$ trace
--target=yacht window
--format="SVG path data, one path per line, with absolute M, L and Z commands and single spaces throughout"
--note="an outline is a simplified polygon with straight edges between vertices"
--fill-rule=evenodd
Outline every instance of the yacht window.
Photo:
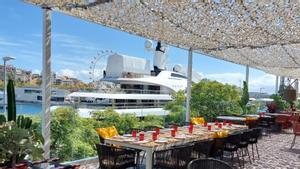
M 37 96 L 37 100 L 41 100 L 40 101 L 42 100 L 42 96 Z
M 180 74 L 172 73 L 171 72 L 171 77 L 174 77 L 187 79 L 186 76 Z
M 34 90 L 26 89 L 25 88 L 24 93 L 28 94 L 35 93 L 41 93 L 41 91 L 39 90 Z
M 51 101 L 62 102 L 64 101 L 64 97 L 51 97 Z
M 129 104 L 130 103 L 134 103 L 138 101 L 136 100 L 128 99 Z
M 118 103 L 125 103 L 125 100 L 123 99 L 116 99 L 115 102 Z

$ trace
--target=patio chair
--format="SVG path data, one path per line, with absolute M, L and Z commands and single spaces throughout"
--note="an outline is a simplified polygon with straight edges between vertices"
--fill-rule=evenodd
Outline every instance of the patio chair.
M 294 145 L 296 140 L 296 136 L 300 136 L 300 122 L 296 122 L 294 123 L 293 124 L 293 130 L 294 136 L 290 149 L 292 149 Z
M 192 152 L 192 159 L 204 158 L 208 158 L 210 155 L 211 149 L 214 143 L 214 141 L 215 140 L 211 139 L 206 141 L 201 141 L 195 142 Z
M 299 114 L 291 113 L 293 114 L 289 117 L 288 121 L 292 127 L 292 125 L 295 121 L 296 122 L 300 122 L 300 115 Z
M 100 128 L 96 128 L 97 134 L 98 132 L 99 139 L 101 144 L 104 144 L 105 143 L 105 139 L 107 139 L 118 135 L 118 132 L 115 126 L 111 126 L 113 127 Z M 137 154 L 137 158 L 136 160 L 138 164 L 140 160 L 140 156 L 141 150 L 130 148 L 118 148 L 121 149 L 125 150 L 133 151 Z M 142 164 L 142 161 L 141 162 Z
M 251 121 L 247 121 L 246 124 L 250 130 L 251 129 L 256 128 L 258 125 L 258 120 L 249 120 Z
M 271 136 L 270 134 L 272 130 L 272 126 L 273 126 L 275 122 L 275 118 L 271 117 L 261 117 L 259 118 L 259 122 L 258 126 L 262 128 L 262 135 L 266 135 L 264 136 L 268 135 L 270 138 Z
M 226 139 L 227 138 L 215 138 L 213 142 L 213 145 L 212 145 L 209 157 L 218 158 L 222 160 L 223 158 L 224 150 L 224 146 Z
M 275 122 L 278 126 L 279 124 L 279 131 L 281 131 L 281 129 L 285 129 L 288 128 L 288 124 L 289 116 L 280 115 L 276 117 Z
M 241 135 L 241 141 L 239 143 L 238 148 L 241 149 L 241 155 L 243 159 L 243 165 L 244 163 L 244 156 L 247 156 L 248 154 L 249 160 L 250 164 L 251 163 L 251 159 L 250 154 L 248 149 L 249 141 L 251 138 L 252 129 L 248 129 L 250 130 L 243 131 L 243 133 Z
M 136 151 L 121 148 L 111 145 L 100 144 L 102 143 L 96 145 L 99 161 L 99 169 L 124 169 L 130 167 L 136 168 L 137 166 L 136 158 L 137 154 Z
M 252 130 L 250 135 L 250 139 L 248 140 L 248 144 L 252 146 L 252 150 L 253 160 L 255 159 L 254 156 L 254 143 L 256 147 L 256 151 L 257 153 L 258 159 L 260 158 L 259 156 L 258 145 L 257 147 L 258 139 L 260 136 L 261 132 L 261 128 L 255 128 L 253 129 Z
M 211 158 L 207 158 L 209 159 L 197 159 L 192 161 L 188 164 L 188 168 L 186 169 L 232 169 L 232 167 L 223 161 Z
M 188 145 L 173 147 L 169 149 L 159 151 L 155 151 L 153 154 L 154 164 L 153 166 L 156 168 L 171 169 L 186 169 L 187 166 L 191 159 L 191 153 L 193 146 L 194 145 L 189 144 Z
M 241 141 L 241 133 L 235 133 L 237 134 L 233 134 L 227 137 L 224 145 L 224 152 L 228 152 L 231 153 L 231 162 L 233 166 L 234 153 L 235 154 L 236 154 L 239 164 L 240 168 L 241 166 L 240 157 L 238 152 L 239 148 L 239 145 Z

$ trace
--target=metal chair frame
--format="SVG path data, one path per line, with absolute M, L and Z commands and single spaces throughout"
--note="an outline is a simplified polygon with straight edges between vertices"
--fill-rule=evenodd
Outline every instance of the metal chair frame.
M 208 169 L 232 169 L 232 167 L 223 161 L 211 158 L 207 158 L 209 159 L 198 159 L 191 161 L 188 165 L 187 169 L 201 169 L 199 168 Z
M 292 149 L 294 147 L 297 135 L 298 136 L 300 136 L 300 122 L 294 122 L 293 125 L 293 129 L 294 137 L 292 142 L 291 145 L 290 149 Z

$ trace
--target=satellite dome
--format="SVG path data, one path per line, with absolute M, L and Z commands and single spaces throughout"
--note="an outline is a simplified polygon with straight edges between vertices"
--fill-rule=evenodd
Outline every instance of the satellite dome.
M 173 67 L 173 71 L 178 72 L 182 72 L 183 67 L 182 66 L 181 64 L 177 64 Z
M 153 44 L 151 40 L 146 40 L 144 44 L 146 50 L 151 50 L 152 48 L 152 44 Z

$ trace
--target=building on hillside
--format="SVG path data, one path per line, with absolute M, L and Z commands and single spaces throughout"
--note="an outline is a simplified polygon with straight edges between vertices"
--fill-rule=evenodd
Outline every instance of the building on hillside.
M 37 73 L 33 74 L 32 75 L 32 79 L 41 79 L 43 77 L 39 74 L 35 74 Z
M 14 76 L 16 72 L 16 68 L 15 67 L 11 65 L 7 65 L 6 67 L 7 75 L 11 75 Z M 4 66 L 2 65 L 0 65 L 0 80 L 4 81 Z
M 83 83 L 83 82 L 75 78 L 73 78 L 66 76 L 57 76 L 55 80 L 54 79 L 53 84 L 58 85 L 75 85 Z
M 8 65 L 6 66 L 7 76 L 11 76 L 14 77 L 15 80 L 20 80 L 20 81 L 25 83 L 27 82 L 31 82 L 32 78 L 32 72 L 30 71 L 24 70 L 19 68 L 15 68 L 15 67 L 11 65 Z M 4 66 L 2 65 L 0 65 L 0 80 L 4 81 Z
M 30 71 L 25 70 L 17 68 L 15 72 L 15 80 L 18 80 L 25 83 L 27 82 L 31 82 L 32 80 L 32 72 Z

